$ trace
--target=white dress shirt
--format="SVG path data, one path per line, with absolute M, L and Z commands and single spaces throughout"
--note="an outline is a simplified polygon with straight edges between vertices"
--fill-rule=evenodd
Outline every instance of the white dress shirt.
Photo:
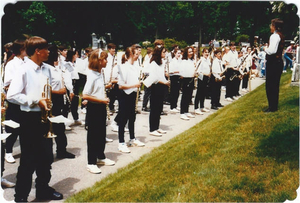
M 118 84 L 122 86 L 123 85 L 134 85 L 139 83 L 139 78 L 140 74 L 139 67 L 136 66 L 129 63 L 130 62 L 125 62 L 127 63 L 121 65 L 120 67 L 120 71 L 122 71 L 122 76 L 124 77 L 119 77 Z M 124 92 L 128 95 L 132 93 L 134 90 L 136 93 L 138 88 L 134 87 L 136 88 L 123 89 Z
M 4 83 L 4 87 L 5 87 L 9 86 L 12 80 L 18 72 L 22 64 L 24 64 L 24 60 L 15 56 L 12 60 L 7 63 L 5 67 Z
M 209 75 L 210 71 L 211 61 L 210 63 L 210 59 L 208 56 L 207 58 L 203 57 L 201 59 L 201 63 L 197 71 L 198 75 L 199 74 L 198 78 L 202 80 L 203 80 L 203 76 L 205 75 Z
M 164 64 L 159 65 L 154 61 L 152 61 L 149 66 L 149 75 L 143 82 L 146 87 L 150 87 L 153 84 L 158 84 L 156 83 L 161 82 L 166 83 L 167 81 L 165 77 L 165 75 Z
M 108 54 L 106 67 L 104 69 L 103 67 L 104 73 L 104 77 L 106 85 L 107 84 L 109 83 L 111 79 L 117 79 L 118 77 L 118 70 L 116 62 L 117 64 L 117 57 L 114 58 L 109 52 Z M 111 71 L 113 71 L 112 73 L 111 75 Z
M 195 72 L 195 68 L 194 61 L 190 59 L 183 59 L 181 63 L 180 64 L 180 75 L 185 78 L 189 78 L 194 77 Z
M 75 69 L 75 64 L 71 63 L 73 62 L 67 61 L 69 62 L 65 62 L 64 67 L 65 65 L 66 70 L 70 72 L 71 74 L 71 79 L 79 80 L 77 79 L 79 79 L 79 75 L 77 71 Z
M 229 55 L 227 56 L 229 61 L 228 61 L 229 63 L 227 67 L 232 68 L 233 68 L 238 66 L 237 61 L 238 55 L 237 51 L 234 51 L 230 50 L 227 54 Z
M 105 93 L 105 89 L 104 85 L 103 74 L 93 70 L 89 70 L 87 76 L 87 80 L 82 93 L 87 95 L 97 97 L 95 98 L 100 99 L 102 100 L 106 98 Z
M 279 35 L 280 34 L 277 34 L 276 30 L 270 37 L 269 45 L 265 50 L 265 52 L 269 55 L 275 54 L 277 51 L 279 43 L 281 39 Z
M 7 96 L 8 101 L 13 102 L 11 103 L 19 104 L 22 111 L 30 112 L 31 111 L 42 111 L 38 105 L 39 100 L 42 99 L 42 94 L 44 86 L 47 82 L 47 78 L 49 78 L 49 82 L 51 85 L 51 73 L 49 67 L 44 64 L 41 66 L 37 65 L 36 63 L 29 59 L 28 61 L 21 66 L 20 71 L 16 74 L 15 79 L 11 81 L 10 87 L 8 91 Z
M 214 76 L 214 77 L 219 79 L 221 78 L 220 74 L 223 72 L 222 61 L 219 59 L 215 57 L 212 63 L 212 73 Z
M 177 59 L 174 57 L 171 61 L 169 65 L 169 72 L 170 76 L 180 75 L 180 65 L 182 61 L 181 59 Z M 174 72 L 178 72 L 179 73 L 174 73 Z

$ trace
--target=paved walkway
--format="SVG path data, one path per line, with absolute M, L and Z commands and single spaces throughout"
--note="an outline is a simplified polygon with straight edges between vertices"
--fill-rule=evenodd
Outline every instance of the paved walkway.
M 208 116 L 217 111 L 211 110 L 210 112 L 203 115 L 198 115 L 188 121 L 180 120 L 180 114 L 169 114 L 166 116 L 161 116 L 160 128 L 167 131 L 167 134 L 160 137 L 149 136 L 149 113 L 145 112 L 138 114 L 135 124 L 136 136 L 139 140 L 145 143 L 146 147 L 130 147 L 131 153 L 125 154 L 118 151 L 118 134 L 112 131 L 110 126 L 107 127 L 107 137 L 113 139 L 114 141 L 106 145 L 105 153 L 107 157 L 117 162 L 115 166 L 101 166 L 102 174 L 91 174 L 86 169 L 87 161 L 86 130 L 81 126 L 73 127 L 73 131 L 67 131 L 68 144 L 67 149 L 70 152 L 76 155 L 76 159 L 55 159 L 52 165 L 52 176 L 50 186 L 51 186 L 64 195 L 64 199 L 88 187 L 92 186 L 97 182 L 111 174 L 117 172 L 117 170 L 140 158 L 144 154 L 149 153 L 153 149 L 168 141 L 172 138 L 203 120 Z M 15 183 L 16 179 L 17 169 L 19 165 L 20 155 L 19 141 L 15 143 L 13 154 L 16 160 L 14 164 L 5 163 L 4 178 Z M 4 191 L 4 198 L 8 201 L 12 201 L 14 198 L 14 188 L 6 188 Z M 260 78 L 251 79 L 251 87 L 254 89 L 265 82 L 265 80 Z M 34 173 L 32 189 L 29 196 L 28 201 L 37 201 L 35 198 L 35 175 Z M 224 100 L 225 91 L 222 91 L 221 102 L 223 105 L 227 105 L 231 103 Z M 210 108 L 210 100 L 205 100 L 205 106 Z M 164 104 L 164 111 L 169 112 L 169 106 Z M 129 133 L 125 133 L 125 141 L 128 141 L 129 137 Z M 80 113 L 80 119 L 84 120 L 85 114 Z M 189 106 L 190 112 L 194 110 L 194 106 Z M 141 102 L 138 102 L 139 108 L 141 110 Z M 54 144 L 54 153 L 56 150 L 56 145 Z M 114 119 L 115 115 L 113 115 L 111 119 Z M 60 201 L 52 201 L 56 203 Z M 1 200 L 3 198 L 1 194 Z

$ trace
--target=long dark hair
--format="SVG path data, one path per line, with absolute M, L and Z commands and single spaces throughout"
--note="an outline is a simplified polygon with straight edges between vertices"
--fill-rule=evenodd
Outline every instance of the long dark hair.
M 194 51 L 193 47 L 191 46 L 189 46 L 185 48 L 183 54 L 182 59 L 186 59 L 187 61 L 188 57 L 188 50 L 191 49 Z M 193 56 L 192 55 L 192 57 L 193 57 Z
M 162 63 L 161 53 L 162 53 L 165 48 L 163 47 L 165 46 L 159 45 L 161 46 L 156 46 L 154 50 L 153 51 L 152 58 L 151 56 L 150 63 L 153 61 L 154 61 L 159 65 L 163 64 Z
M 68 62 L 72 62 L 73 58 L 73 57 L 76 53 L 76 51 L 74 51 L 70 49 L 70 50 L 67 51 L 67 55 L 65 61 Z
M 56 45 L 53 44 L 48 47 L 49 53 L 48 59 L 45 63 L 49 64 L 50 65 L 54 66 L 54 62 L 58 61 L 58 49 Z

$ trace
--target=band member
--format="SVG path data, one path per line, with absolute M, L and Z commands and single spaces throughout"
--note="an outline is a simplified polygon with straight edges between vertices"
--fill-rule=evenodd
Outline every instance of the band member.
M 194 104 L 195 106 L 195 113 L 202 116 L 203 112 L 207 112 L 211 111 L 207 108 L 204 108 L 204 103 L 206 95 L 207 95 L 208 87 L 207 88 L 208 83 L 211 73 L 210 66 L 211 68 L 211 61 L 209 55 L 209 50 L 206 48 L 205 47 L 202 51 L 203 58 L 202 56 L 201 60 L 201 64 L 197 70 L 198 79 L 197 77 L 198 83 L 197 90 Z M 199 108 L 199 101 L 200 103 L 200 111 Z
M 152 56 L 153 52 L 153 49 L 149 47 L 147 49 L 147 54 L 144 58 L 143 65 L 143 69 L 142 71 L 145 78 L 146 79 L 149 75 L 149 69 L 148 69 L 150 64 L 150 60 Z M 150 99 L 151 92 L 151 88 L 146 88 L 148 87 L 144 86 L 144 94 L 143 98 L 142 111 L 150 112 L 150 108 L 147 107 L 148 102 Z
M 212 69 L 211 88 L 212 92 L 211 93 L 211 109 L 213 109 L 217 110 L 219 106 L 220 107 L 224 107 L 223 106 L 220 102 L 221 89 L 222 81 L 224 78 L 224 74 L 222 64 L 222 55 L 220 50 L 216 50 L 215 52 L 214 50 L 214 58 L 212 64 Z
M 20 165 L 18 169 L 16 186 L 15 191 L 15 202 L 26 202 L 32 186 L 32 175 L 35 170 L 37 176 L 36 181 L 36 197 L 41 200 L 43 199 L 52 200 L 59 200 L 63 198 L 63 195 L 56 191 L 48 185 L 51 178 L 51 165 L 53 161 L 52 140 L 44 137 L 47 131 L 48 131 L 41 121 L 41 109 L 50 110 L 50 105 L 48 100 L 42 97 L 43 86 L 46 84 L 46 75 L 50 73 L 48 68 L 43 66 L 42 62 L 47 60 L 49 54 L 47 41 L 45 39 L 38 37 L 31 37 L 25 42 L 26 52 L 30 58 L 22 66 L 19 72 L 12 81 L 7 96 L 8 100 L 19 104 L 21 109 L 20 134 L 20 142 L 21 152 Z
M 251 74 L 251 69 L 253 61 L 252 59 L 251 52 L 251 47 L 247 47 L 247 54 L 244 56 L 245 60 L 245 67 L 243 71 L 244 76 L 243 74 L 242 85 L 242 90 L 243 92 L 247 92 L 248 90 L 247 91 L 248 86 L 248 82 Z
M 7 91 L 9 87 L 11 82 L 17 73 L 20 71 L 21 65 L 25 63 L 24 58 L 27 55 L 25 49 L 25 40 L 15 40 L 12 47 L 13 55 L 8 59 L 6 64 L 5 66 L 4 85 L 4 89 Z M 13 150 L 13 146 L 20 132 L 18 131 L 21 129 L 17 128 L 15 129 L 5 125 L 5 129 L 7 133 L 13 133 L 6 139 L 5 150 L 6 148 L 5 160 L 9 163 L 15 163 L 15 160 L 12 154 Z M 20 115 L 21 111 L 20 109 L 20 105 L 15 103 L 11 102 L 8 101 L 8 107 L 6 111 L 5 118 L 7 120 L 12 120 L 18 123 L 20 122 Z
M 107 158 L 104 153 L 106 141 L 106 121 L 107 113 L 106 106 L 109 102 L 109 99 L 106 97 L 103 74 L 102 68 L 106 67 L 108 54 L 106 52 L 102 52 L 98 49 L 92 52 L 90 56 L 89 63 L 89 67 L 90 71 L 88 72 L 87 79 L 83 92 L 83 99 L 88 100 L 86 117 L 88 121 L 87 140 L 87 145 L 88 161 L 87 170 L 92 173 L 101 173 L 101 169 L 96 165 L 99 164 L 110 165 L 110 166 L 115 164 L 115 162 Z
M 149 121 L 150 125 L 150 135 L 157 136 L 161 136 L 167 132 L 159 128 L 160 120 L 160 116 L 163 109 L 163 103 L 165 87 L 166 89 L 168 85 L 169 87 L 170 82 L 166 80 L 165 75 L 164 65 L 161 60 L 165 57 L 165 53 L 166 51 L 163 45 L 157 45 L 153 52 L 152 58 L 151 58 L 150 62 L 150 66 L 149 68 L 150 72 L 148 78 L 144 80 L 143 84 L 149 88 L 151 86 L 150 109 Z
M 173 51 L 174 57 L 171 62 L 170 65 L 170 73 L 169 71 L 170 77 L 170 112 L 173 113 L 178 113 L 180 112 L 180 108 L 177 107 L 178 100 L 179 96 L 180 84 L 180 71 L 181 55 L 181 51 L 179 48 L 175 48 Z
M 125 126 L 128 121 L 129 134 L 130 134 L 129 146 L 133 146 L 133 145 L 141 147 L 145 146 L 145 144 L 136 139 L 135 136 L 134 124 L 136 117 L 136 105 L 137 93 L 138 89 L 141 85 L 139 81 L 140 74 L 139 67 L 135 66 L 134 63 L 138 58 L 139 54 L 137 49 L 133 47 L 128 47 L 125 52 L 124 56 L 126 61 L 120 68 L 120 75 L 118 83 L 120 91 L 119 94 L 119 110 L 118 114 L 119 118 L 119 123 L 118 121 L 119 128 L 118 132 L 119 138 L 119 145 L 118 150 L 125 153 L 130 153 L 130 150 L 128 149 L 124 139 Z
M 64 104 L 64 96 L 67 92 L 65 87 L 63 83 L 63 79 L 62 72 L 58 66 L 58 53 L 57 48 L 54 44 L 48 47 L 49 52 L 50 50 L 48 60 L 46 61 L 44 65 L 51 70 L 51 76 L 52 98 L 52 114 L 53 116 L 57 116 L 62 115 L 62 112 Z M 67 143 L 67 138 L 65 132 L 65 127 L 64 123 L 52 123 L 53 131 L 56 136 L 55 139 L 57 148 L 56 152 L 58 153 L 56 154 L 58 159 L 69 158 L 75 158 L 75 155 L 69 152 L 68 153 L 66 149 Z
M 182 79 L 182 93 L 180 111 L 181 116 L 180 118 L 184 120 L 189 120 L 190 118 L 194 118 L 195 116 L 190 113 L 189 112 L 189 104 L 192 98 L 192 95 L 194 87 L 194 83 L 195 67 L 193 59 L 194 56 L 193 47 L 187 47 L 184 49 L 180 70 L 180 74 L 183 78 Z
M 266 91 L 269 107 L 264 111 L 267 112 L 274 112 L 278 110 L 279 91 L 280 79 L 282 73 L 283 67 L 282 54 L 284 46 L 284 37 L 282 33 L 283 23 L 283 21 L 277 18 L 271 20 L 270 30 L 272 34 L 270 37 L 270 40 L 269 47 L 266 48 L 265 51 L 267 53 L 266 60 L 267 58 L 266 67 Z
M 227 80 L 226 81 L 226 91 L 225 100 L 228 101 L 232 101 L 234 100 L 233 96 L 235 96 L 234 93 L 234 82 L 229 79 L 234 75 L 234 71 L 237 67 L 238 66 L 237 62 L 238 54 L 236 50 L 236 47 L 234 43 L 231 43 L 230 46 L 230 51 L 226 54 L 228 54 L 227 57 L 228 62 L 226 66 L 227 67 L 226 76 Z

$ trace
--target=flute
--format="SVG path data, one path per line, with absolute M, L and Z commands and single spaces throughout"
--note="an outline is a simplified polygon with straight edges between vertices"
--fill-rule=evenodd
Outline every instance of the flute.
M 137 112 L 137 108 L 138 104 L 139 93 L 140 87 L 138 87 L 137 92 L 136 99 L 135 108 L 135 112 Z M 143 81 L 144 77 L 142 79 L 142 70 L 140 70 L 139 81 L 140 85 L 142 81 Z
M 103 78 L 104 88 L 104 94 L 106 99 L 107 99 L 107 95 L 105 85 L 106 87 L 105 82 L 105 78 L 104 71 L 102 68 L 101 72 L 102 71 Z M 109 106 L 110 105 L 106 104 L 107 118 L 109 121 L 110 119 L 110 111 Z

